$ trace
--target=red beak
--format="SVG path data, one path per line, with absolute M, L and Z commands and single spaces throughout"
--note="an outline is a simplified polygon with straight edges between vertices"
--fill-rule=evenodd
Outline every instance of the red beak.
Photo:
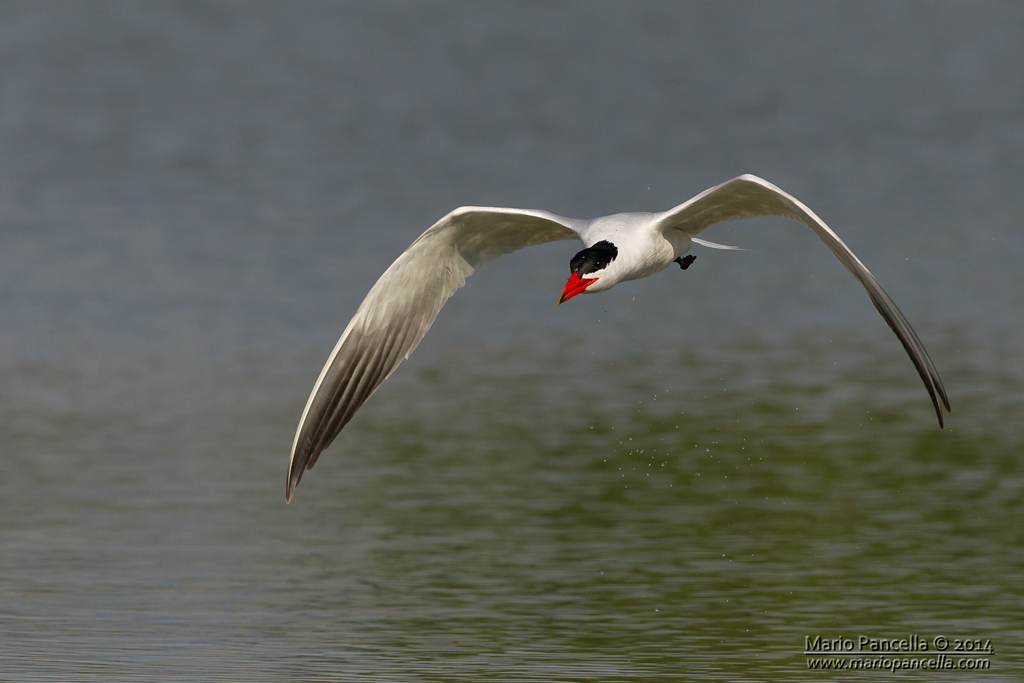
M 591 284 L 597 281 L 597 278 L 589 279 L 580 278 L 576 272 L 573 272 L 566 284 L 557 303 L 560 304 L 577 295 L 584 292 Z

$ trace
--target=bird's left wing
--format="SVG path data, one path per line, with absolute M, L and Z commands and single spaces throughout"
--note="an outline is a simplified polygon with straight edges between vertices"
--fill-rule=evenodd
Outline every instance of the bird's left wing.
M 312 468 L 321 452 L 328 447 L 362 404 L 418 345 L 444 304 L 478 266 L 497 257 L 525 247 L 557 240 L 576 239 L 587 222 L 560 217 L 546 212 L 500 208 L 462 207 L 451 212 L 422 234 L 378 279 L 345 329 L 318 378 L 301 417 L 292 446 L 286 488 L 286 501 L 290 499 L 304 471 Z
M 897 336 L 914 364 L 928 392 L 938 417 L 939 425 L 943 426 L 943 414 L 940 403 L 949 411 L 950 404 L 939 374 L 924 346 L 906 318 L 870 272 L 838 236 L 812 211 L 798 200 L 774 185 L 758 177 L 747 174 L 706 190 L 690 200 L 662 214 L 656 222 L 656 227 L 663 232 L 676 229 L 684 231 L 692 238 L 714 223 L 758 216 L 778 216 L 791 218 L 811 228 L 825 245 L 864 287 L 876 308 Z

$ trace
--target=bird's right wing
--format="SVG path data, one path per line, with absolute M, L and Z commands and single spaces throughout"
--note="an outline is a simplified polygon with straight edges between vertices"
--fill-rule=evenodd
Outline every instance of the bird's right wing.
M 378 279 L 352 318 L 327 361 L 309 397 L 294 438 L 288 470 L 285 500 L 289 500 L 304 471 L 310 469 L 362 404 L 418 345 L 444 304 L 478 266 L 497 257 L 525 247 L 556 240 L 577 239 L 586 222 L 560 217 L 546 212 L 499 208 L 463 207 L 451 212 L 422 234 Z
M 710 225 L 720 222 L 760 216 L 779 216 L 793 219 L 809 227 L 842 264 L 864 287 L 874 305 L 902 343 L 925 385 L 937 414 L 940 428 L 943 424 L 943 414 L 940 402 L 948 412 L 950 404 L 939 374 L 923 344 L 904 315 L 866 267 L 836 234 L 812 211 L 800 201 L 774 185 L 758 177 L 747 174 L 710 188 L 686 202 L 662 214 L 655 226 L 662 231 L 679 229 L 693 238 Z

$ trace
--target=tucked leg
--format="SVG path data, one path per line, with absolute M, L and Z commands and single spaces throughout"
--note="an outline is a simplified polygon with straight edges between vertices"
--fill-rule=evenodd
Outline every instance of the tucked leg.
M 685 270 L 696 260 L 696 256 L 691 254 L 684 257 L 677 258 L 674 262 L 678 263 L 681 269 Z

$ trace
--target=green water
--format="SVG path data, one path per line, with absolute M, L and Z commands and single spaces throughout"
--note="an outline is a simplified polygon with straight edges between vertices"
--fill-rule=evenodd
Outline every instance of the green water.
M 56 399 L 85 391 L 89 378 L 34 371 L 3 378 L 7 391 L 36 386 L 38 407 L 26 406 L 4 437 L 24 454 L 4 482 L 4 660 L 22 672 L 45 660 L 50 679 L 127 680 L 148 673 L 163 680 L 668 680 L 804 680 L 832 675 L 808 672 L 804 637 L 985 637 L 997 646 L 986 680 L 1011 680 L 1020 663 L 1023 478 L 1020 440 L 993 427 L 991 411 L 1012 408 L 1012 401 L 955 404 L 950 428 L 939 431 L 913 374 L 879 359 L 821 375 L 804 386 L 784 360 L 794 347 L 812 365 L 829 364 L 809 341 L 778 344 L 597 362 L 597 374 L 576 375 L 561 353 L 531 349 L 424 349 L 425 360 L 383 388 L 303 482 L 291 506 L 283 505 L 284 453 L 304 386 L 264 358 L 213 371 L 202 381 L 167 382 L 142 406 L 115 390 L 104 405 L 60 408 Z M 899 376 L 894 399 L 855 379 L 890 371 Z M 973 370 L 953 367 L 946 375 L 954 396 Z M 766 387 L 744 386 L 757 352 Z M 534 371 L 509 370 L 509 355 L 536 360 Z M 717 359 L 746 355 L 749 363 L 714 369 Z M 909 680 L 935 680 L 935 672 L 903 672 Z

